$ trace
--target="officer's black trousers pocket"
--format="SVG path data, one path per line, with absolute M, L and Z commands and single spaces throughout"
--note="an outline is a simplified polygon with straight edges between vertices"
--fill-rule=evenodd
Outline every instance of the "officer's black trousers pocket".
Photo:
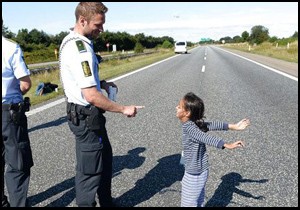
M 83 144 L 80 144 L 80 150 L 78 159 L 77 164 L 78 170 L 82 172 L 84 174 L 94 174 L 101 173 L 102 171 L 103 166 L 102 159 L 102 152 L 103 144 L 97 143 L 92 143 L 88 144 L 87 143 Z
M 33 165 L 32 153 L 31 149 L 30 144 L 29 142 L 19 142 L 18 145 L 18 170 L 23 171 L 28 171 Z
M 19 142 L 16 147 L 6 147 L 6 158 L 7 164 L 8 164 L 14 169 L 18 171 L 23 171 L 25 172 L 30 170 L 30 169 L 33 165 L 32 153 L 29 142 Z
M 5 163 L 10 166 L 14 170 L 19 171 L 28 172 L 33 165 L 32 151 L 30 146 L 30 142 L 28 134 L 27 123 L 27 119 L 26 115 L 22 112 L 21 120 L 17 126 L 11 119 L 11 112 L 7 111 L 2 111 L 2 139 L 4 144 L 5 152 Z

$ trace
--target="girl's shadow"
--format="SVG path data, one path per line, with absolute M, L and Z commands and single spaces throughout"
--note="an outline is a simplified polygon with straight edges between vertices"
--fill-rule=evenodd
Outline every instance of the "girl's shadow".
M 234 172 L 227 174 L 222 177 L 222 181 L 221 183 L 210 200 L 206 203 L 205 207 L 225 207 L 230 203 L 235 203 L 231 201 L 233 197 L 233 193 L 236 193 L 242 196 L 251 198 L 256 199 L 264 199 L 264 197 L 262 196 L 255 196 L 249 193 L 239 189 L 236 187 L 241 183 L 249 182 L 249 183 L 253 182 L 260 183 L 264 183 L 268 181 L 267 179 L 257 180 L 246 179 L 242 179 L 242 176 L 237 173 Z

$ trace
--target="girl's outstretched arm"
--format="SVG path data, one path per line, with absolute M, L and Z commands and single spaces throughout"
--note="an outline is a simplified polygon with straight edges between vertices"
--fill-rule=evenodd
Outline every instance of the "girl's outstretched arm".
M 244 143 L 241 141 L 237 141 L 233 143 L 225 143 L 223 147 L 223 148 L 232 149 L 243 147 L 244 147 Z
M 243 119 L 237 123 L 235 124 L 229 124 L 228 127 L 230 130 L 243 130 L 250 125 L 250 120 L 246 118 Z

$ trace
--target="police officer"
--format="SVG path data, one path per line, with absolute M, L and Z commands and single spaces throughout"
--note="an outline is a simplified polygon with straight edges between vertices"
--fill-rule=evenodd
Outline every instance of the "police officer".
M 2 36 L 2 140 L 1 144 L 2 150 L 2 161 L 1 165 L 2 169 L 1 180 L 1 187 L 2 207 L 25 207 L 27 204 L 27 195 L 29 186 L 30 174 L 30 169 L 33 165 L 32 153 L 28 133 L 27 117 L 24 112 L 29 110 L 29 100 L 24 101 L 23 96 L 31 87 L 30 71 L 25 64 L 22 51 L 19 45 L 10 40 L 7 39 Z M 8 202 L 7 197 L 4 193 L 4 171 L 5 173 L 5 180 L 10 202 Z M 7 167 L 5 172 L 5 162 Z
M 77 161 L 76 168 L 75 184 L 76 194 L 76 202 L 78 206 L 96 206 L 95 196 L 98 195 L 99 201 L 101 207 L 109 207 L 114 206 L 111 194 L 112 164 L 112 150 L 105 126 L 106 119 L 103 114 L 106 111 L 121 113 L 129 117 L 134 117 L 141 106 L 127 106 L 121 105 L 110 100 L 103 94 L 101 89 L 105 89 L 109 94 L 109 86 L 117 86 L 113 82 L 100 81 L 98 69 L 99 62 L 93 48 L 92 39 L 95 39 L 103 29 L 103 25 L 105 22 L 105 14 L 108 9 L 102 2 L 80 2 L 76 8 L 75 14 L 76 20 L 75 26 L 63 40 L 59 50 L 61 79 L 66 97 L 67 101 L 67 108 L 68 124 L 76 139 L 76 157 Z

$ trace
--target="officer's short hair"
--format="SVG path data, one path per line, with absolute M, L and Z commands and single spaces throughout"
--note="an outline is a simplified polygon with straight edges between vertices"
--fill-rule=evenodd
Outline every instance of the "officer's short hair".
M 78 21 L 80 16 L 82 16 L 86 18 L 88 22 L 91 20 L 92 16 L 93 16 L 96 14 L 105 14 L 108 10 L 108 8 L 101 2 L 80 2 L 76 8 L 75 12 L 76 22 Z

